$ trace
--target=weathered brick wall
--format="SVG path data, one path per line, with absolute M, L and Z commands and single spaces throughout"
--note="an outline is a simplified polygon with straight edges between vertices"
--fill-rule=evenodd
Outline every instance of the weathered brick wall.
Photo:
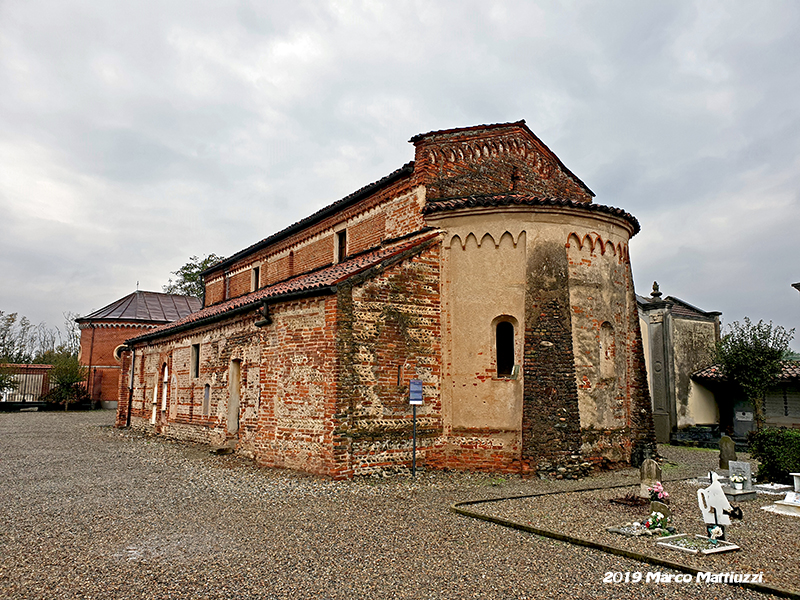
M 85 326 L 81 329 L 80 350 L 80 360 L 81 364 L 91 369 L 89 376 L 89 390 L 99 389 L 99 396 L 92 399 L 106 401 L 117 401 L 121 363 L 114 358 L 114 352 L 116 348 L 130 338 L 145 332 L 149 329 L 145 326 L 111 322 L 97 323 L 94 328 Z
M 386 215 L 383 210 L 377 214 L 353 225 L 354 226 L 348 228 L 347 234 L 348 238 L 348 254 L 352 255 L 371 248 L 378 246 L 384 238 L 386 226 Z
M 569 290 L 569 275 L 566 251 L 562 242 L 545 239 L 529 247 L 526 299 L 525 343 L 523 364 L 524 376 L 524 390 L 522 428 L 522 460 L 536 466 L 539 471 L 557 473 L 557 469 L 574 469 L 579 463 L 581 436 L 573 345 Z
M 261 390 L 258 425 L 255 437 L 255 457 L 259 464 L 296 469 L 318 474 L 337 476 L 337 469 L 332 458 L 333 416 L 335 409 L 335 296 L 323 296 L 318 298 L 271 305 L 272 324 L 261 329 Z
M 225 288 L 224 277 L 218 276 L 212 280 L 206 280 L 205 287 L 205 300 L 204 305 L 209 306 L 224 301 Z
M 298 272 L 294 269 L 294 252 L 272 259 L 266 263 L 266 276 L 265 285 L 270 285 L 289 278 Z
M 252 290 L 252 267 L 249 267 L 233 274 L 228 277 L 228 298 L 235 298 L 250 293 Z
M 563 170 L 557 158 L 539 142 L 517 127 L 509 127 L 482 131 L 464 131 L 431 135 L 416 141 L 415 178 L 427 186 L 427 198 L 432 199 L 473 195 L 492 195 L 512 192 L 543 197 L 554 197 L 590 202 L 592 197 L 586 188 L 580 185 Z
M 418 465 L 424 465 L 427 452 L 438 443 L 441 435 L 440 366 L 441 347 L 439 282 L 438 278 L 440 248 L 438 242 L 417 256 L 411 256 L 375 277 L 340 290 L 338 301 L 339 316 L 337 345 L 340 363 L 337 394 L 339 401 L 337 434 L 339 449 L 348 450 L 351 474 L 360 475 L 408 469 L 412 456 L 412 408 L 408 402 L 409 381 L 414 378 L 422 379 L 424 388 L 424 404 L 418 408 Z
M 226 431 L 228 402 L 231 396 L 228 381 L 232 360 L 241 360 L 240 417 L 237 448 L 246 455 L 253 455 L 259 398 L 261 366 L 260 359 L 259 331 L 253 326 L 254 316 L 214 327 L 199 328 L 190 336 L 167 339 L 153 344 L 136 346 L 135 380 L 131 410 L 131 426 L 155 431 L 168 437 L 220 445 L 232 437 Z M 198 378 L 191 378 L 191 345 L 200 343 L 200 369 Z M 162 369 L 165 362 L 169 370 L 167 411 L 162 411 Z M 208 416 L 201 414 L 205 384 L 210 385 L 210 408 Z M 153 391 L 157 392 L 157 421 L 154 427 L 151 422 Z M 120 402 L 118 409 L 118 422 L 123 421 L 128 402 Z M 127 393 L 121 388 L 121 398 Z
M 332 264 L 334 259 L 333 252 L 334 245 L 333 240 L 333 233 L 312 243 L 298 247 L 294 254 L 294 268 L 296 273 L 301 273 L 323 267 Z
M 263 285 L 270 285 L 295 275 L 331 264 L 334 260 L 334 228 L 345 224 L 348 230 L 348 253 L 352 254 L 377 246 L 384 240 L 402 236 L 423 228 L 425 224 L 421 212 L 423 201 L 417 194 L 425 194 L 422 190 L 412 190 L 409 177 L 403 178 L 325 219 L 262 249 L 255 250 L 226 269 L 233 272 L 260 263 L 264 274 Z M 206 287 L 206 306 L 222 301 L 225 297 L 220 278 L 223 268 L 208 275 Z M 240 295 L 240 287 L 230 290 L 229 297 Z M 289 251 L 293 254 L 290 268 Z
M 118 380 L 118 392 L 117 396 L 118 402 L 115 420 L 115 427 L 125 427 L 127 424 L 127 417 L 130 397 L 129 396 L 129 385 L 130 371 L 132 364 L 132 352 L 128 350 L 121 353 L 121 363 L 120 376 Z
M 593 232 L 579 231 L 570 235 L 567 244 L 569 262 L 570 296 L 582 439 L 582 453 L 584 458 L 601 465 L 641 461 L 641 456 L 654 453 L 652 422 L 642 417 L 642 408 L 648 415 L 650 400 L 643 368 L 644 358 L 641 346 L 641 336 L 626 241 L 620 238 L 602 237 Z

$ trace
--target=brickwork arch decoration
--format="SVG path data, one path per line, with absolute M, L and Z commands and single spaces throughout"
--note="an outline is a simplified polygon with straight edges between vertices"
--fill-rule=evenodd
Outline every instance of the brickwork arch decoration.
M 524 159 L 532 155 L 538 171 L 545 176 L 549 176 L 555 168 L 551 161 L 541 155 L 530 141 L 522 139 L 517 136 L 505 136 L 496 140 L 482 141 L 464 141 L 451 144 L 441 144 L 436 147 L 428 149 L 428 158 L 431 164 L 462 161 L 467 160 L 474 161 L 490 157 L 494 158 L 506 155 L 516 155 Z
M 457 234 L 452 234 L 446 241 L 443 248 L 448 249 L 454 246 L 460 246 L 462 250 L 465 250 L 468 241 L 471 236 L 479 247 L 483 246 L 487 241 L 495 246 L 495 248 L 499 248 L 503 237 L 509 236 L 515 248 L 519 242 L 520 236 L 526 231 L 522 229 L 515 233 L 506 229 L 501 232 L 498 229 L 498 233 L 486 232 L 479 239 L 475 232 L 470 232 L 462 239 L 461 235 Z
M 628 252 L 627 245 L 619 242 L 615 245 L 611 240 L 603 240 L 601 236 L 594 232 L 585 234 L 582 238 L 575 232 L 571 232 L 568 236 L 565 248 L 571 248 L 574 243 L 579 251 L 587 248 L 591 254 L 598 252 L 602 255 L 609 253 L 614 255 L 620 264 L 628 262 Z

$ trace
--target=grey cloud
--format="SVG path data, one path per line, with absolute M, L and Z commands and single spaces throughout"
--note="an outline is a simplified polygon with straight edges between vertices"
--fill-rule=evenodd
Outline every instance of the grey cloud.
M 16 157 L 14 173 L 0 171 L 0 207 L 6 215 L 0 261 L 10 285 L 0 290 L 0 307 L 29 306 L 31 320 L 58 323 L 63 310 L 88 312 L 129 292 L 137 280 L 155 290 L 192 254 L 231 254 L 399 167 L 414 156 L 410 136 L 432 129 L 522 119 L 597 193 L 598 202 L 628 209 L 642 221 L 643 231 L 632 243 L 633 268 L 641 291 L 647 292 L 652 279 L 664 279 L 665 290 L 708 309 L 722 309 L 730 321 L 758 311 L 788 327 L 797 321 L 800 298 L 791 296 L 792 269 L 793 239 L 798 220 L 799 90 L 797 26 L 800 10 L 794 3 L 697 2 L 649 3 L 621 0 L 599 4 L 506 2 L 368 3 L 176 2 L 166 3 L 29 2 L 0 4 L 0 156 Z M 57 225 L 48 214 L 30 214 L 29 203 L 52 205 L 54 197 L 73 204 L 75 217 Z M 749 237 L 747 244 L 697 238 L 720 235 L 719 210 L 730 218 L 730 235 Z M 747 201 L 783 207 L 773 218 L 748 219 Z M 36 269 L 35 281 L 24 276 L 28 269 Z M 57 262 L 50 247 L 60 248 Z

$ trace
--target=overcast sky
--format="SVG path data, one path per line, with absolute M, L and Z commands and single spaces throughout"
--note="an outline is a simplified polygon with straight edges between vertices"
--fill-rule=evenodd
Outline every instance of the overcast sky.
M 476 1 L 272 2 L 0 0 L 0 309 L 60 327 L 64 310 L 87 314 L 139 288 L 158 291 L 190 255 L 230 255 L 413 160 L 410 136 L 431 130 L 526 119 L 528 125 L 596 195 L 595 202 L 623 208 L 638 217 L 643 230 L 630 243 L 637 292 L 647 295 L 656 279 L 665 295 L 674 295 L 705 310 L 723 311 L 723 321 L 767 319 L 788 328 L 800 325 L 800 294 L 790 286 L 800 275 L 800 2 L 504 2 Z

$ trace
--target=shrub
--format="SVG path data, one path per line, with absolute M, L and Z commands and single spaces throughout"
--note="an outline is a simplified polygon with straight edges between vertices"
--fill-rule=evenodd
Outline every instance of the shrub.
M 757 481 L 769 481 L 779 483 L 793 483 L 789 473 L 800 472 L 800 430 L 783 428 L 765 428 L 758 431 L 752 431 L 748 436 L 749 449 L 752 456 L 760 461 L 757 477 Z
M 776 376 L 781 373 L 782 365 L 781 361 L 789 348 L 789 344 L 794 334 L 794 329 L 787 330 L 782 327 L 760 321 L 754 325 L 746 316 L 742 323 L 734 322 L 728 327 L 728 331 L 717 344 L 717 359 L 726 377 L 741 390 L 754 407 L 757 429 L 763 428 L 765 418 L 763 400 L 766 391 L 774 383 Z
M 86 385 L 88 370 L 79 363 L 77 356 L 70 353 L 60 353 L 54 356 L 53 367 L 50 378 L 55 387 L 42 397 L 44 401 L 63 404 L 67 411 L 69 403 L 82 403 L 90 400 Z

